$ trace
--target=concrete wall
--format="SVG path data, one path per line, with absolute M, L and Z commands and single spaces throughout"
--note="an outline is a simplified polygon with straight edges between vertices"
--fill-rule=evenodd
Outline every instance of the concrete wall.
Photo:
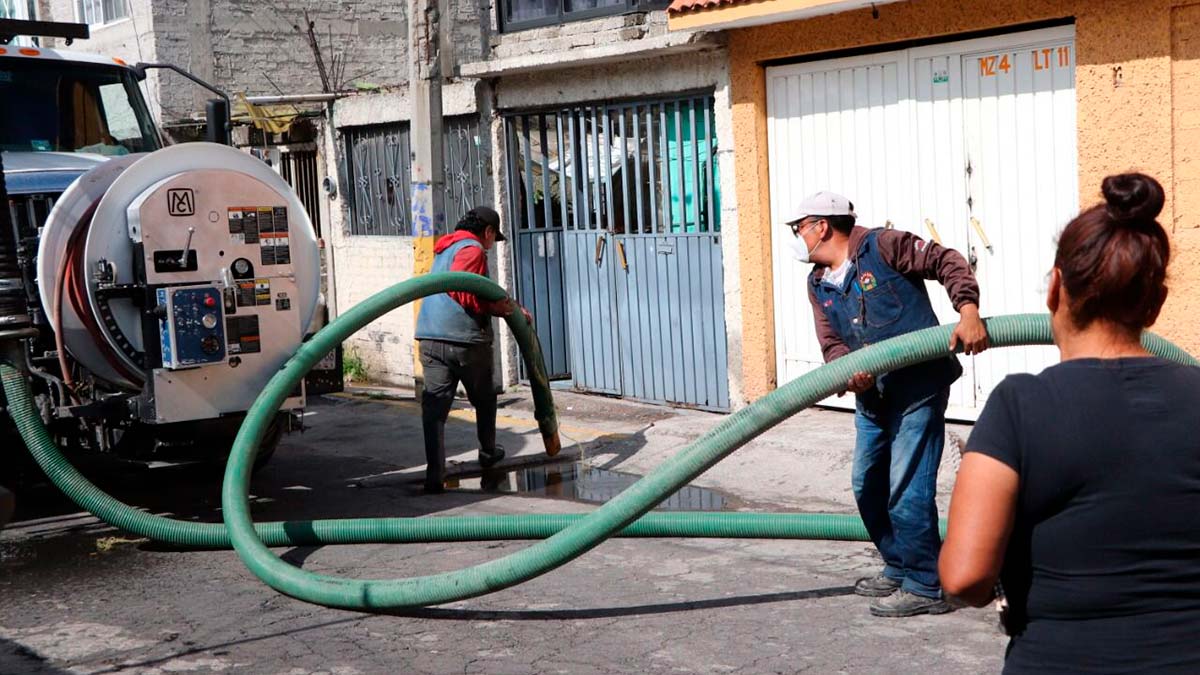
M 502 34 L 497 31 L 491 39 L 491 57 L 496 59 L 535 54 L 558 54 L 586 48 L 661 36 L 667 33 L 665 12 L 658 11 L 606 17 Z
M 776 386 L 769 209 L 769 195 L 759 187 L 768 183 L 765 62 L 811 54 L 1004 27 L 1019 27 L 1032 22 L 1072 17 L 1076 20 L 1079 180 L 1082 205 L 1098 202 L 1100 180 L 1110 173 L 1138 169 L 1158 177 L 1165 185 L 1177 187 L 1161 218 L 1173 238 L 1174 256 L 1171 271 L 1171 296 L 1156 329 L 1194 353 L 1200 353 L 1200 323 L 1195 319 L 1200 303 L 1200 201 L 1186 191 L 1200 185 L 1200 166 L 1191 155 L 1200 134 L 1200 91 L 1195 83 L 1200 35 L 1195 4 L 1178 0 L 1015 0 L 998 3 L 963 3 L 944 0 L 915 0 L 878 6 L 879 18 L 873 18 L 870 9 L 812 19 L 734 30 L 729 41 L 737 183 L 740 211 L 745 385 L 751 399 L 763 395 Z M 1114 68 L 1120 66 L 1122 79 L 1114 81 Z
M 1171 17 L 1171 96 L 1173 111 L 1173 134 L 1171 151 L 1173 178 L 1171 183 L 1164 182 L 1173 194 L 1174 202 L 1172 228 L 1173 263 L 1168 281 L 1171 294 L 1159 329 L 1176 339 L 1193 354 L 1200 353 L 1200 269 L 1200 157 L 1197 153 L 1200 148 L 1200 4 L 1173 7 Z
M 350 221 L 345 191 L 348 186 L 341 186 L 337 197 L 329 202 L 326 230 L 327 245 L 333 261 L 333 302 L 338 311 L 344 311 L 377 292 L 414 275 L 414 238 L 410 236 L 349 235 Z M 387 314 L 354 335 L 346 343 L 346 351 L 355 353 L 365 363 L 371 380 L 402 386 L 413 385 L 413 335 L 415 327 L 415 314 L 411 307 Z M 384 94 L 365 94 L 339 100 L 333 107 L 332 129 L 326 124 L 321 133 L 322 155 L 328 159 L 325 170 L 332 176 L 337 176 L 337 162 L 343 161 L 345 147 L 344 130 L 356 126 L 407 121 L 411 115 L 406 87 Z M 444 113 L 448 116 L 476 113 L 475 83 L 455 83 L 444 88 Z
M 347 83 L 359 79 L 382 85 L 395 85 L 407 80 L 407 26 L 404 2 L 381 0 L 361 0 L 333 3 L 302 0 L 274 0 L 265 3 L 252 0 L 154 0 L 154 28 L 161 55 L 228 90 L 263 95 L 283 93 L 314 93 L 322 90 L 314 56 L 308 42 L 304 11 L 316 25 L 319 45 L 327 70 L 331 70 L 334 57 L 346 60 L 345 76 Z M 166 93 L 162 105 L 180 117 L 202 109 L 205 94 L 192 87 L 181 86 Z M 168 76 L 173 85 L 179 78 Z
M 322 86 L 307 37 L 304 10 L 316 24 L 319 44 L 327 69 L 331 69 L 333 58 L 346 59 L 345 86 L 359 80 L 386 86 L 400 84 L 408 80 L 406 3 L 387 0 L 348 0 L 336 3 L 289 0 L 261 2 L 247 0 L 129 0 L 133 17 L 108 26 L 93 27 L 93 39 L 76 43 L 71 49 L 113 55 L 131 62 L 157 60 L 176 64 L 223 88 L 252 95 L 319 92 Z M 204 101 L 211 95 L 174 73 L 152 76 L 151 97 L 164 112 L 165 121 L 184 119 L 203 112 Z M 479 6 L 471 0 L 455 0 L 456 16 L 472 23 L 456 31 L 465 58 L 476 58 L 481 49 Z M 48 0 L 46 19 L 75 21 L 74 0 Z M 474 43 L 464 39 L 474 31 Z
M 722 50 L 637 59 L 601 68 L 591 67 L 514 76 L 502 79 L 495 86 L 496 107 L 499 112 L 559 104 L 658 96 L 709 89 L 715 93 L 715 127 L 718 145 L 717 161 L 724 166 L 731 166 L 734 159 L 734 138 L 730 105 L 728 58 Z M 739 256 L 741 233 L 734 171 L 724 170 L 721 174 L 721 223 L 724 264 L 725 311 L 728 346 L 728 373 L 732 404 L 737 408 L 744 402 L 743 383 L 741 277 Z M 494 167 L 497 184 L 497 207 L 504 222 L 511 222 L 507 200 L 506 168 L 500 160 Z M 511 288 L 513 283 L 511 253 L 501 249 L 502 283 Z M 503 122 L 498 117 L 493 123 L 493 144 L 503 143 Z M 516 353 L 511 346 L 506 353 L 506 367 L 515 374 Z

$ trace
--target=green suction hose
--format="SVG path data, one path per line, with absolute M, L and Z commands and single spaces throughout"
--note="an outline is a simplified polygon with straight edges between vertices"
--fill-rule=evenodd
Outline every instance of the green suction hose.
M 509 516 L 337 519 L 255 523 L 255 530 L 267 546 L 305 546 L 376 543 L 457 542 L 461 541 L 545 539 L 583 518 L 587 514 L 536 514 Z M 90 482 L 63 455 L 43 425 L 22 372 L 1 362 L 0 371 L 10 414 L 34 459 L 54 484 L 82 508 L 111 525 L 131 533 L 180 547 L 227 550 L 233 546 L 224 524 L 183 521 L 150 514 L 113 498 Z M 704 513 L 649 513 L 623 530 L 618 536 L 635 537 L 819 539 L 867 541 L 867 533 L 859 517 L 850 515 L 825 515 L 815 521 L 810 514 Z
M 337 319 L 315 336 L 273 377 L 248 413 L 231 452 L 222 491 L 223 515 L 237 553 L 254 574 L 280 592 L 317 604 L 352 609 L 392 609 L 433 605 L 474 597 L 519 584 L 576 558 L 626 527 L 723 458 L 789 416 L 841 390 L 855 372 L 883 373 L 946 355 L 952 326 L 937 327 L 896 338 L 843 357 L 781 388 L 734 415 L 603 506 L 540 543 L 506 557 L 454 572 L 395 580 L 356 580 L 323 575 L 293 567 L 276 557 L 257 535 L 249 512 L 248 489 L 254 457 L 268 423 L 293 387 L 324 354 L 378 315 L 379 308 L 400 306 L 432 291 L 421 292 L 420 282 L 439 282 L 439 291 L 468 290 L 492 299 L 487 293 L 457 285 L 460 280 L 440 275 L 399 283 Z M 1051 343 L 1047 317 L 1024 315 L 989 320 L 988 331 L 993 346 Z M 1150 337 L 1151 349 L 1164 356 L 1189 359 L 1181 350 Z M 521 321 L 509 318 L 520 340 L 516 325 Z M 811 516 L 819 524 L 822 516 Z
M 251 467 L 267 423 L 299 379 L 327 352 L 376 317 L 426 294 L 456 290 L 475 293 L 491 301 L 505 297 L 503 289 L 476 275 L 449 273 L 418 278 L 392 286 L 337 319 L 310 340 L 269 383 L 248 414 L 230 457 L 222 494 L 226 525 L 185 522 L 154 516 L 119 502 L 86 481 L 62 456 L 46 432 L 32 403 L 25 378 L 14 368 L 0 364 L 9 409 L 29 449 L 51 479 L 80 505 L 109 523 L 136 534 L 180 545 L 217 548 L 232 545 L 254 573 L 278 590 L 310 602 L 353 609 L 387 609 L 438 604 L 480 595 L 520 583 L 577 557 L 610 536 L 662 537 L 673 536 L 802 538 L 866 540 L 866 532 L 857 516 L 800 514 L 701 513 L 644 515 L 648 510 L 728 454 L 783 419 L 837 391 L 854 371 L 884 372 L 945 355 L 951 326 L 928 329 L 862 350 L 806 375 L 735 415 L 609 503 L 588 515 L 403 518 L 310 521 L 252 524 L 247 497 Z M 545 541 L 504 558 L 458 572 L 395 581 L 358 581 L 323 576 L 290 567 L 265 547 L 282 545 L 540 538 L 550 536 Z M 990 319 L 987 326 L 994 347 L 1051 343 L 1046 316 L 1028 315 Z M 508 318 L 531 374 L 544 374 L 536 342 L 527 322 L 519 315 Z M 535 376 L 533 384 L 543 435 L 556 428 L 548 387 L 541 388 Z M 1149 333 L 1144 340 L 1149 350 L 1163 357 L 1194 364 L 1190 355 Z

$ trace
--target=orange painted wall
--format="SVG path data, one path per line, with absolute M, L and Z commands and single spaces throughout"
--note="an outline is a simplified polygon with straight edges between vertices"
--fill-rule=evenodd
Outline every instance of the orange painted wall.
M 831 51 L 1009 27 L 1016 29 L 1034 22 L 1073 17 L 1076 25 L 1079 179 L 1082 206 L 1098 202 L 1100 179 L 1113 172 L 1137 169 L 1158 177 L 1175 194 L 1160 220 L 1173 234 L 1175 255 L 1171 271 L 1172 295 L 1156 329 L 1196 354 L 1200 354 L 1200 239 L 1200 158 L 1191 154 L 1200 151 L 1200 4 L 1173 0 L 1018 0 L 984 3 L 964 3 L 941 0 L 917 0 L 880 6 L 878 19 L 868 10 L 730 31 L 731 93 L 738 195 L 742 281 L 744 379 L 748 401 L 761 396 L 776 386 L 769 206 L 765 62 Z M 1114 80 L 1115 67 L 1120 67 L 1120 81 Z

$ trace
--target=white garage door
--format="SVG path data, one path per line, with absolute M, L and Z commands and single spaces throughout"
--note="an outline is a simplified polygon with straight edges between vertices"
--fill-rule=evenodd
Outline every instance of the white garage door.
M 1070 26 L 858 57 L 769 68 L 767 73 L 777 368 L 781 385 L 819 366 L 823 361 L 815 336 L 805 282 L 810 266 L 797 264 L 786 245 L 792 234 L 783 224 L 787 213 L 807 194 L 826 188 L 846 195 L 855 203 L 861 225 L 909 230 L 958 250 L 974 262 L 982 290 L 981 310 L 986 315 L 1044 311 L 1045 279 L 1052 262 L 1055 236 L 1078 209 L 1073 30 Z M 997 350 L 974 358 L 961 358 L 966 371 L 951 393 L 951 416 L 971 419 L 998 381 L 1010 372 L 1037 372 L 1057 358 L 1051 347 Z M 943 290 L 934 282 L 929 283 L 934 306 L 943 323 L 958 319 Z M 852 397 L 826 401 L 830 405 L 853 406 Z

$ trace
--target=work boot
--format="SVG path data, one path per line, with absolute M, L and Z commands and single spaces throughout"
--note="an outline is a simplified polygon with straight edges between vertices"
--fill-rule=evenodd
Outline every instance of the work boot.
M 901 582 L 886 576 L 882 572 L 872 577 L 866 577 L 858 579 L 854 586 L 854 590 L 855 594 L 866 597 L 885 597 L 891 595 L 901 586 Z
M 479 463 L 483 469 L 488 469 L 494 466 L 502 460 L 505 456 L 505 452 L 502 446 L 496 445 L 493 449 L 487 450 L 481 448 L 479 452 Z
M 934 598 L 916 595 L 903 590 L 878 599 L 869 608 L 871 614 L 878 617 L 895 618 L 908 617 L 926 614 L 943 614 L 953 611 L 953 607 L 941 598 Z

